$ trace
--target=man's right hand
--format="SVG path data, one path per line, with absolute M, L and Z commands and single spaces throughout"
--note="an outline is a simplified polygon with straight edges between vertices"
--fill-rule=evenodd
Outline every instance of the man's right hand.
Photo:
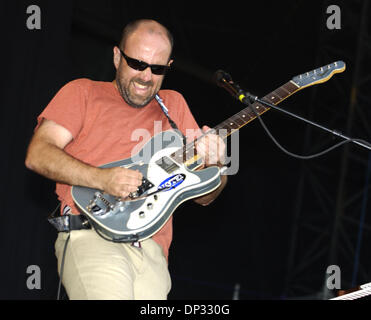
M 103 169 L 100 173 L 101 181 L 101 189 L 107 193 L 114 196 L 125 198 L 132 192 L 138 191 L 136 190 L 142 183 L 142 174 L 138 170 L 134 170 L 118 167 L 108 168 Z

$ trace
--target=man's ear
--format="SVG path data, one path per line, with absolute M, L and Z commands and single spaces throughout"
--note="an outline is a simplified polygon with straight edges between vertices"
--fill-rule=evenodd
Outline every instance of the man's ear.
M 172 59 L 168 62 L 168 66 L 172 66 L 170 65 L 175 61 Z
M 121 54 L 119 48 L 116 46 L 114 46 L 113 51 L 113 62 L 116 69 L 117 70 L 119 66 L 121 57 Z

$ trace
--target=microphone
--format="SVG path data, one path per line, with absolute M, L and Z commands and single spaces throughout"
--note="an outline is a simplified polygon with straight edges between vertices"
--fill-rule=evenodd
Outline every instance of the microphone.
M 256 97 L 241 89 L 239 85 L 233 82 L 232 78 L 229 74 L 222 70 L 217 70 L 214 74 L 213 78 L 213 82 L 220 87 L 224 88 L 225 89 L 233 96 L 238 100 L 242 101 L 241 102 L 249 104 L 251 102 L 255 101 L 257 97 Z

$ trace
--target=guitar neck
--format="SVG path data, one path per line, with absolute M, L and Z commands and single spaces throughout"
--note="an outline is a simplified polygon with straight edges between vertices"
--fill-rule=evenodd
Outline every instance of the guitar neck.
M 342 72 L 345 70 L 345 63 L 342 61 L 337 61 L 330 64 L 313 70 L 297 76 L 271 93 L 263 97 L 261 100 L 276 105 L 296 92 L 304 88 L 317 84 L 325 82 L 331 78 L 334 74 Z M 224 139 L 250 122 L 260 115 L 269 110 L 270 108 L 258 102 L 255 102 L 236 114 L 215 127 L 215 128 L 204 134 L 212 133 L 217 134 Z M 191 164 L 195 168 L 194 162 L 199 162 L 200 158 L 197 154 L 195 142 L 203 136 L 188 144 L 171 155 L 174 160 L 179 163 L 184 163 L 188 168 Z
M 214 129 L 222 138 L 226 138 L 234 132 L 253 120 L 257 117 L 256 114 L 260 115 L 264 113 L 270 109 L 270 108 L 258 102 L 253 103 L 233 116 L 219 124 Z M 274 105 L 276 105 L 296 92 L 301 88 L 292 81 L 290 81 L 280 87 L 262 98 L 261 100 L 268 102 Z M 256 113 L 252 110 L 255 109 Z
M 218 125 L 211 130 L 214 133 L 218 135 L 223 139 L 227 138 L 230 135 L 241 128 L 245 125 L 253 120 L 257 117 L 252 108 L 256 109 L 256 114 L 261 115 L 271 108 L 255 101 L 254 103 L 250 105 Z M 270 103 L 276 105 L 299 90 L 301 89 L 295 82 L 290 81 L 262 98 L 262 100 Z M 201 159 L 197 154 L 195 143 L 199 138 L 186 145 L 181 149 L 171 155 L 174 160 L 180 163 L 183 163 L 188 166 Z

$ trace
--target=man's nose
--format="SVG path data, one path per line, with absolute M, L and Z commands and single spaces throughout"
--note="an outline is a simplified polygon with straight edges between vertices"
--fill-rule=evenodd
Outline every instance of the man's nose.
M 147 67 L 146 69 L 140 72 L 140 79 L 146 82 L 151 81 L 152 77 L 152 73 L 150 67 Z

